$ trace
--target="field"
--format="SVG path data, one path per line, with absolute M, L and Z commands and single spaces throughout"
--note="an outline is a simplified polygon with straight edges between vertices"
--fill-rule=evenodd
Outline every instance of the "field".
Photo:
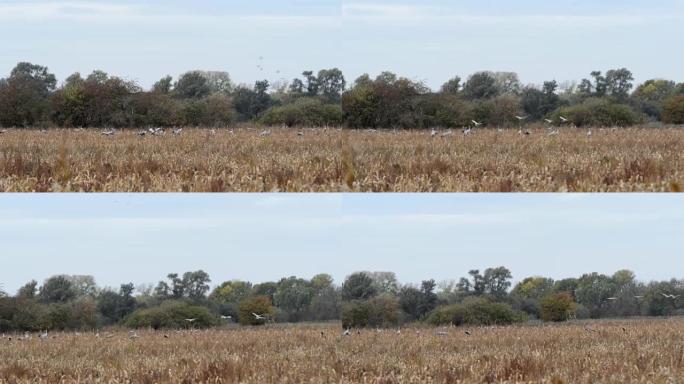
M 684 188 L 684 129 L 672 128 L 593 129 L 590 137 L 587 130 L 567 128 L 552 136 L 539 126 L 529 135 L 518 134 L 517 130 L 479 130 L 467 136 L 457 131 L 443 137 L 444 130 L 432 138 L 430 131 L 353 131 L 330 129 L 273 129 L 269 136 L 261 136 L 258 128 L 223 129 L 212 132 L 208 129 L 186 129 L 179 135 L 139 136 L 132 130 L 105 136 L 100 131 L 52 130 L 47 132 L 10 130 L 0 135 L 0 191 L 389 191 L 678 191 Z
M 395 330 L 365 330 L 343 337 L 338 325 L 275 326 L 268 328 L 232 328 L 204 331 L 141 331 L 134 340 L 124 331 L 103 332 L 98 337 L 93 333 L 54 334 L 47 341 L 34 337 L 27 341 L 0 339 L 0 383 L 134 382 L 139 383 L 167 382 L 178 383 L 413 383 L 502 382 L 589 383 L 680 383 L 684 377 L 684 319 L 646 320 L 585 322 L 546 326 L 530 326 L 469 328 L 470 336 L 465 334 L 465 328 L 405 328 L 399 333 Z

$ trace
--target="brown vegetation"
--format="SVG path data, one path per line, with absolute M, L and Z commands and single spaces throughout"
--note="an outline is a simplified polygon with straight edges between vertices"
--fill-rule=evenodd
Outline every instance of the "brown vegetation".
M 255 127 L 229 130 L 187 129 L 177 136 L 168 132 L 162 136 L 138 136 L 136 131 L 121 131 L 112 136 L 102 135 L 100 131 L 52 130 L 46 133 L 26 130 L 11 130 L 0 135 L 0 191 L 350 191 L 679 191 L 684 185 L 684 130 L 676 128 L 652 129 L 645 128 L 593 129 L 590 137 L 585 129 L 562 129 L 558 135 L 549 136 L 540 126 L 529 135 L 521 135 L 515 130 L 500 132 L 492 129 L 482 130 L 466 136 L 457 131 L 447 136 L 431 136 L 429 131 L 388 131 L 304 129 L 301 137 L 296 129 L 272 129 L 272 134 L 263 137 Z
M 137 338 L 130 338 L 127 332 L 66 334 L 56 334 L 46 341 L 34 337 L 28 341 L 0 339 L 0 383 L 134 382 L 139 383 L 167 382 L 176 383 L 324 383 L 450 383 L 465 382 L 488 383 L 498 382 L 583 383 L 676 383 L 684 376 L 684 321 L 680 319 L 642 320 L 627 321 L 583 322 L 544 326 L 527 326 L 470 328 L 468 336 L 462 328 L 405 328 L 399 333 L 393 330 L 351 332 L 351 336 L 341 336 L 339 325 L 278 326 L 201 331 L 140 331 Z

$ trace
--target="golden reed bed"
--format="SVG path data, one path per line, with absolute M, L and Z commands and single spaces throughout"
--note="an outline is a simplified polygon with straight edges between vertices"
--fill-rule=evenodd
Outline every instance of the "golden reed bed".
M 112 136 L 103 136 L 100 131 L 52 130 L 48 132 L 11 130 L 0 135 L 0 191 L 362 191 L 678 191 L 684 188 L 684 129 L 673 128 L 593 129 L 590 137 L 585 129 L 562 129 L 558 135 L 549 136 L 543 128 L 537 128 L 529 135 L 521 135 L 515 130 L 480 129 L 468 137 L 455 130 L 451 136 L 431 136 L 430 131 L 354 131 L 330 129 L 272 129 L 270 136 L 260 136 L 261 128 L 243 128 L 230 130 L 186 129 L 179 135 L 139 136 L 135 130 L 119 132 Z
M 352 336 L 341 336 L 339 325 L 276 326 L 269 328 L 232 328 L 204 331 L 139 331 L 135 340 L 124 331 L 102 332 L 97 338 L 94 333 L 52 334 L 48 340 L 40 340 L 35 335 L 28 341 L 0 339 L 0 383 L 291 383 L 640 383 L 681 383 L 684 378 L 684 319 L 643 320 L 569 323 L 561 325 L 469 328 L 470 336 L 464 333 L 465 328 L 405 328 L 398 334 L 396 330 L 352 332 Z

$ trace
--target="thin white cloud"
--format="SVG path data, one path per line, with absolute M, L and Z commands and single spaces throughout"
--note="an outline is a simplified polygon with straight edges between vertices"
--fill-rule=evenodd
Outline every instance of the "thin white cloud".
M 209 24 L 217 24 L 223 27 L 242 28 L 249 26 L 270 27 L 335 27 L 341 25 L 341 18 L 332 16 L 320 15 L 300 15 L 278 14 L 273 15 L 259 14 L 217 14 L 197 13 L 190 10 L 162 8 L 154 5 L 136 4 L 122 4 L 114 2 L 84 1 L 63 1 L 43 2 L 15 2 L 0 4 L 0 21 L 11 22 L 31 22 L 59 20 L 87 23 L 125 23 L 140 24 L 157 23 L 166 25 Z
M 666 21 L 674 21 L 683 19 L 682 15 L 672 14 L 658 14 L 641 12 L 637 13 L 615 13 L 599 15 L 532 14 L 484 15 L 453 12 L 453 8 L 443 8 L 431 6 L 415 5 L 396 5 L 373 3 L 348 3 L 343 5 L 342 12 L 343 18 L 346 23 L 352 22 L 397 25 L 451 25 L 455 26 L 464 25 L 486 26 L 491 25 L 515 25 L 549 27 L 571 27 L 576 28 L 585 27 L 611 27 L 644 24 Z

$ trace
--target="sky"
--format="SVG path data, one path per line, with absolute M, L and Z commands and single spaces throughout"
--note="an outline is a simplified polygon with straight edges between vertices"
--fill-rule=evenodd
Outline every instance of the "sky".
M 167 74 L 175 76 L 192 69 L 228 71 L 236 83 L 249 83 L 265 78 L 273 82 L 295 78 L 303 71 L 335 67 L 342 69 L 349 82 L 366 72 L 372 75 L 389 70 L 436 88 L 454 75 L 465 77 L 479 70 L 516 71 L 524 84 L 539 84 L 546 80 L 580 80 L 592 71 L 626 67 L 633 71 L 637 82 L 659 77 L 684 82 L 681 64 L 684 59 L 684 50 L 679 49 L 684 15 L 684 0 L 575 0 L 559 1 L 537 0 L 409 0 L 399 1 L 377 0 L 192 0 L 0 0 L 0 74 L 6 76 L 18 61 L 28 61 L 48 66 L 62 81 L 73 72 L 89 73 L 98 69 L 138 82 L 146 88 Z
M 589 271 L 611 274 L 620 269 L 632 269 L 641 281 L 682 278 L 684 200 L 675 195 L 649 194 L 246 194 L 53 194 L 49 195 L 3 194 L 0 198 L 0 282 L 10 294 L 32 278 L 40 282 L 54 274 L 93 275 L 100 286 L 118 287 L 122 283 L 156 283 L 170 273 L 203 269 L 211 275 L 213 286 L 227 280 L 274 281 L 293 275 L 309 278 L 319 273 L 330 273 L 338 284 L 355 271 L 394 271 L 402 283 L 417 283 L 429 277 L 441 282 L 467 275 L 468 270 L 504 265 L 512 271 L 515 282 L 536 275 L 560 278 L 578 276 Z

